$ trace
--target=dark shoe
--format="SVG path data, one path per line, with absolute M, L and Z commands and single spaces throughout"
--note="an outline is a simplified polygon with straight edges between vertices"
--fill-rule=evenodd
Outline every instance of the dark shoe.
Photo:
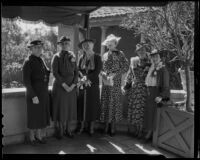
M 38 145 L 37 144 L 37 141 L 35 140 L 29 140 L 28 139 L 27 144 L 34 146 Z
M 73 136 L 72 132 L 65 132 L 65 136 L 66 136 L 70 138 L 74 138 L 74 134 Z
M 110 136 L 113 137 L 116 135 L 115 131 L 110 131 Z
M 35 137 L 37 142 L 41 144 L 46 144 L 48 142 L 44 139 L 39 139 L 36 137 Z

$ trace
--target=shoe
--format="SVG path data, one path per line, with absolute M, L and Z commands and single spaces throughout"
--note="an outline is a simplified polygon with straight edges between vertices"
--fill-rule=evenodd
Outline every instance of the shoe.
M 41 144 L 46 144 L 47 142 L 44 138 L 40 139 L 36 137 L 35 137 L 37 142 Z
M 69 132 L 65 132 L 65 136 L 66 136 L 70 138 L 74 138 L 74 136 L 70 130 Z
M 37 145 L 37 141 L 35 140 L 28 140 L 28 142 L 27 140 L 28 144 L 33 145 L 31 146 L 36 146 Z

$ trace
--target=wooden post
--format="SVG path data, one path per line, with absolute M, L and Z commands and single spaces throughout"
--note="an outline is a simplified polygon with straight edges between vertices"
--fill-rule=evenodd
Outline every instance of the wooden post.
M 106 36 L 106 31 L 107 27 L 105 26 L 101 26 L 101 33 L 102 31 L 101 36 L 101 43 L 105 40 Z M 101 44 L 101 58 L 102 56 L 105 51 L 105 46 L 102 46 Z

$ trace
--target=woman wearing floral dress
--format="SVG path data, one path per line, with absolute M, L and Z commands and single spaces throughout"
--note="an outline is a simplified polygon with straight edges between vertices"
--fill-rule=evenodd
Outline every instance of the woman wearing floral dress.
M 101 112 L 100 119 L 101 121 L 106 123 L 105 132 L 106 133 L 108 132 L 108 128 L 110 123 L 110 135 L 113 136 L 115 132 L 115 122 L 119 122 L 122 118 L 122 104 L 121 100 L 122 96 L 121 87 L 121 81 L 122 75 L 128 71 L 128 67 L 129 67 L 128 61 L 125 56 L 123 52 L 116 49 L 116 47 L 121 37 L 117 37 L 111 33 L 102 44 L 103 45 L 108 46 L 106 47 L 110 50 L 104 54 L 102 58 L 103 64 L 103 70 L 101 73 L 102 78 L 102 82 L 101 105 Z
M 128 114 L 129 132 L 130 130 L 130 125 L 134 126 L 135 130 L 134 136 L 136 136 L 139 138 L 143 137 L 142 136 L 143 122 L 144 112 L 144 108 L 146 103 L 147 93 L 147 88 L 145 84 L 145 79 L 148 72 L 148 68 L 149 68 L 151 63 L 149 61 L 147 53 L 145 49 L 145 44 L 137 44 L 136 47 L 136 51 L 138 55 L 139 56 L 131 58 L 131 62 L 127 76 L 126 80 L 126 84 L 124 88 L 125 91 L 128 98 Z

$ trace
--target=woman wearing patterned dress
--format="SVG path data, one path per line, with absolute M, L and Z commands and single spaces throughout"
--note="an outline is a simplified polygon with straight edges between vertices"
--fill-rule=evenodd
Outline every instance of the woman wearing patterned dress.
M 128 61 L 125 56 L 123 52 L 115 48 L 118 44 L 118 43 L 121 38 L 111 34 L 106 39 L 102 44 L 103 45 L 108 46 L 106 47 L 110 50 L 104 54 L 102 58 L 103 64 L 103 69 L 101 73 L 102 78 L 102 82 L 101 105 L 101 110 L 100 119 L 102 122 L 106 122 L 105 133 L 109 132 L 108 131 L 109 123 L 110 125 L 110 135 L 113 136 L 115 131 L 115 122 L 119 122 L 122 118 L 122 104 L 121 100 L 122 96 L 121 87 L 121 81 L 122 75 L 128 71 L 128 67 L 129 67 Z
M 52 60 L 52 68 L 53 74 L 55 78 L 53 83 L 52 94 L 53 121 L 56 123 L 57 121 L 56 129 L 57 127 L 57 138 L 60 139 L 63 137 L 63 134 L 70 137 L 72 139 L 73 135 L 69 126 L 70 122 L 72 121 L 76 121 L 77 119 L 77 101 L 76 88 L 75 88 L 78 81 L 78 71 L 76 63 L 76 59 L 74 53 L 70 51 L 69 52 L 70 43 L 70 39 L 64 36 L 62 37 L 61 37 L 58 43 L 61 47 L 61 51 L 55 54 Z
M 126 79 L 126 84 L 124 88 L 125 91 L 128 98 L 128 114 L 129 132 L 130 130 L 130 125 L 134 126 L 135 130 L 134 136 L 136 136 L 141 139 L 142 135 L 143 124 L 144 108 L 146 103 L 147 93 L 147 89 L 145 83 L 145 79 L 149 68 L 151 63 L 150 62 L 145 48 L 145 44 L 137 44 L 136 47 L 136 51 L 138 55 L 139 56 L 131 58 L 131 61 L 128 73 Z

